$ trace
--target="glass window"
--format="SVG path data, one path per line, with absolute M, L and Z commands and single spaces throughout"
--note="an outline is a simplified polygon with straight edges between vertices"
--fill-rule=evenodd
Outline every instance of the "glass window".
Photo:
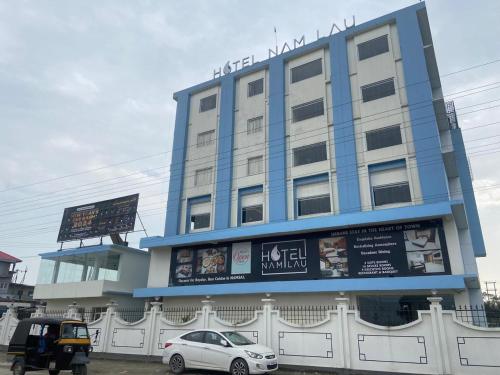
M 195 186 L 201 186 L 210 184 L 212 179 L 212 168 L 204 168 L 206 169 L 201 169 L 196 171 L 195 174 Z
M 263 92 L 263 78 L 256 80 L 248 83 L 248 97 L 250 97 L 264 93 Z
M 242 208 L 241 219 L 242 223 L 248 223 L 253 222 L 262 221 L 263 217 L 263 206 L 261 205 L 255 205 L 253 206 L 244 207 Z
M 373 130 L 366 133 L 367 149 L 368 151 L 382 148 L 389 147 L 395 145 L 402 144 L 402 141 L 400 128 L 399 124 L 394 126 L 386 127 L 385 128 Z
M 229 331 L 225 332 L 221 332 L 227 339 L 235 345 L 250 345 L 255 344 L 255 343 L 246 338 L 246 337 L 235 331 Z
M 366 85 L 361 88 L 362 94 L 363 102 L 367 102 L 389 96 L 394 95 L 395 93 L 394 79 L 390 78 L 382 81 L 376 82 L 372 84 Z
M 201 229 L 204 228 L 208 228 L 210 225 L 210 213 L 200 213 L 202 214 L 197 214 L 191 215 L 191 230 Z
M 84 280 L 90 281 L 91 280 L 99 280 L 118 281 L 119 277 L 119 269 L 120 255 L 113 253 L 108 252 L 104 253 L 87 254 L 86 263 L 86 273 L 84 276 Z
M 61 338 L 74 338 L 78 339 L 83 338 L 89 338 L 87 327 L 83 325 L 73 324 L 63 324 L 62 329 L 62 333 Z
M 184 340 L 203 343 L 205 331 L 196 331 L 187 334 L 181 337 Z
M 247 134 L 252 134 L 257 133 L 262 131 L 263 120 L 263 116 L 258 116 L 260 117 L 253 118 L 248 120 L 247 123 Z
M 298 198 L 297 203 L 298 216 L 302 216 L 309 215 L 331 212 L 330 201 L 330 195 L 318 195 L 320 196 L 315 196 L 303 198 Z
M 373 187 L 373 197 L 375 206 L 379 206 L 387 204 L 401 203 L 406 202 L 411 202 L 411 196 L 408 182 L 401 183 L 386 185 L 382 185 Z
M 200 112 L 203 112 L 216 108 L 216 104 L 217 94 L 214 94 L 207 97 L 200 99 Z
M 291 69 L 291 82 L 293 83 L 301 81 L 312 77 L 318 75 L 322 74 L 322 60 L 320 57 L 319 59 L 309 62 Z
M 382 36 L 374 39 L 358 44 L 358 53 L 360 61 L 389 51 L 388 38 L 387 34 Z
M 208 344 L 217 345 L 222 346 L 221 341 L 221 340 L 225 340 L 223 337 L 216 333 L 215 332 L 207 331 L 205 335 L 205 337 L 204 342 Z
M 84 279 L 83 275 L 84 267 L 86 260 L 84 255 L 75 255 L 71 256 L 60 257 L 59 266 L 56 283 L 80 282 Z
M 257 156 L 259 157 L 253 157 L 248 159 L 248 163 L 247 172 L 248 176 L 255 175 L 259 174 L 263 172 L 263 160 L 262 156 Z
M 56 261 L 52 259 L 42 259 L 40 264 L 38 273 L 37 284 L 51 284 L 53 281 L 54 272 Z
M 296 106 L 292 107 L 292 112 L 293 122 L 297 122 L 323 115 L 324 113 L 323 98 L 321 98 L 316 100 Z
M 317 162 L 327 160 L 326 142 L 321 142 L 314 144 L 305 146 L 293 149 L 293 153 L 294 159 L 293 158 L 294 166 L 298 166 Z
M 198 134 L 197 139 L 197 147 L 201 147 L 210 145 L 214 143 L 215 135 L 215 130 L 212 130 L 204 132 Z

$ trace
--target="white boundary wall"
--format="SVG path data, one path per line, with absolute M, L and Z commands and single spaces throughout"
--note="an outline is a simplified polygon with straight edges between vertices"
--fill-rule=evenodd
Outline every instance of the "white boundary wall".
M 500 328 L 484 328 L 462 323 L 456 319 L 454 312 L 442 310 L 440 297 L 430 297 L 431 306 L 429 311 L 418 311 L 418 320 L 405 325 L 394 327 L 377 326 L 360 319 L 358 311 L 349 310 L 347 298 L 336 298 L 337 310 L 327 311 L 324 320 L 312 325 L 300 325 L 289 322 L 280 316 L 279 310 L 273 309 L 273 299 L 263 299 L 262 310 L 256 310 L 253 319 L 241 324 L 234 324 L 220 319 L 212 307 L 213 301 L 202 301 L 203 306 L 190 321 L 179 323 L 168 321 L 166 313 L 161 311 L 161 302 L 152 302 L 151 310 L 146 312 L 141 320 L 133 323 L 126 322 L 119 317 L 116 304 L 109 304 L 106 312 L 97 320 L 88 324 L 94 351 L 111 353 L 160 356 L 166 340 L 195 329 L 237 330 L 255 342 L 272 347 L 278 356 L 280 364 L 389 372 L 432 374 L 500 374 Z M 7 345 L 18 323 L 14 307 L 9 309 L 0 320 L 0 344 Z M 78 306 L 69 306 L 66 317 L 79 319 Z M 40 307 L 32 316 L 44 316 L 44 308 Z

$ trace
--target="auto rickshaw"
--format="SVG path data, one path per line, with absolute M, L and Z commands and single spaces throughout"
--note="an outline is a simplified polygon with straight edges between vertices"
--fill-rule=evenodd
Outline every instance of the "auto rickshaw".
M 57 375 L 62 370 L 72 370 L 73 375 L 87 375 L 88 354 L 91 349 L 90 340 L 86 324 L 82 321 L 50 318 L 30 318 L 19 322 L 10 341 L 7 355 L 14 355 L 11 368 L 13 375 L 23 375 L 28 371 L 48 370 L 50 375 Z

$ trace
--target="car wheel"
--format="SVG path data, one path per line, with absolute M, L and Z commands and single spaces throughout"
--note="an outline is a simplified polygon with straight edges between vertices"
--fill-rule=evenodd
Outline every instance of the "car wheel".
M 183 357 L 179 354 L 174 354 L 170 359 L 169 363 L 170 369 L 174 374 L 181 374 L 185 369 L 185 363 Z
M 25 367 L 24 363 L 21 359 L 20 361 L 15 362 L 13 366 L 12 367 L 12 371 L 13 375 L 25 375 L 26 370 Z
M 231 375 L 248 375 L 249 373 L 248 365 L 247 365 L 246 361 L 240 358 L 237 358 L 232 362 L 230 370 Z

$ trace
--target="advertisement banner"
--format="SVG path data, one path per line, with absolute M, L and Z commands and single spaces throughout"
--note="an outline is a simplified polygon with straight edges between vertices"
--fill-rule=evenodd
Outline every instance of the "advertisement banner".
M 199 246 L 191 248 L 175 248 L 172 253 L 170 285 L 194 285 L 230 282 L 252 282 L 286 280 L 418 276 L 450 273 L 450 268 L 444 233 L 441 220 L 356 228 L 258 239 L 250 241 L 223 244 L 215 246 Z

